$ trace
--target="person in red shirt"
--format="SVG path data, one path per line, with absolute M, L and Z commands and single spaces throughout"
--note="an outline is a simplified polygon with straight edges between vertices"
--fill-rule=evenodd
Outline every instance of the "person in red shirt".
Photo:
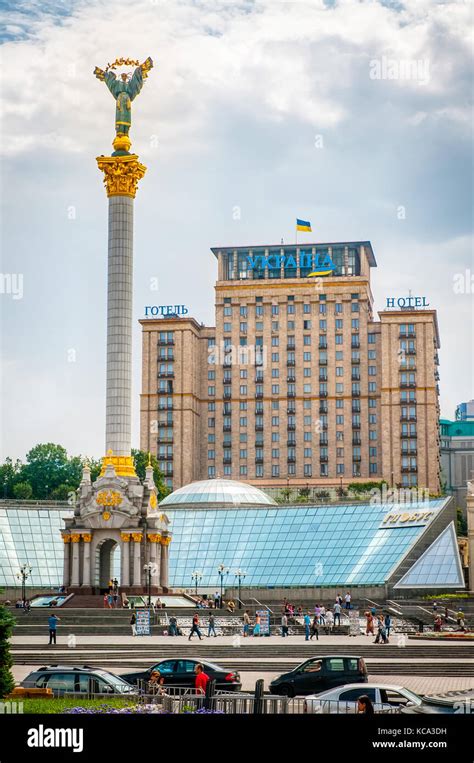
M 210 678 L 204 671 L 202 664 L 197 664 L 195 668 L 196 677 L 195 680 L 195 688 L 198 693 L 205 694 L 206 692 L 206 687 L 208 682 Z

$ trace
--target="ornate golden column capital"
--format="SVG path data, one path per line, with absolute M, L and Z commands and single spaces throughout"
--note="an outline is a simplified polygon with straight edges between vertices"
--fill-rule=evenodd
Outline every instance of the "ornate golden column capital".
M 153 543 L 160 543 L 162 535 L 155 533 L 148 533 L 147 536 L 149 541 Z
M 88 533 L 82 533 L 82 536 L 83 542 L 88 543 L 90 543 L 92 540 L 92 534 Z
M 71 540 L 71 535 L 69 534 L 63 534 L 62 537 L 64 543 L 66 544 L 70 542 Z
M 131 536 L 132 534 L 133 541 L 137 542 L 141 542 L 143 536 L 142 533 L 132 533 Z
M 82 535 L 74 533 L 72 534 L 71 535 L 71 539 L 72 543 L 79 543 Z
M 121 540 L 124 542 L 129 542 L 130 540 L 130 533 L 126 533 L 122 532 L 121 535 Z
M 162 536 L 160 542 L 163 546 L 168 546 L 171 542 L 171 536 Z
M 134 154 L 122 156 L 101 156 L 96 158 L 98 167 L 104 174 L 104 183 L 108 197 L 117 196 L 128 196 L 135 199 L 138 182 L 144 175 L 147 168 L 138 161 L 138 156 Z

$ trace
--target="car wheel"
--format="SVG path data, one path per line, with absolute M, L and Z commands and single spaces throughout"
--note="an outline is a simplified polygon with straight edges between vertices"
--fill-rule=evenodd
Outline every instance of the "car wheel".
M 284 684 L 278 688 L 278 693 L 279 695 L 291 698 L 294 696 L 294 692 L 291 686 L 287 685 Z

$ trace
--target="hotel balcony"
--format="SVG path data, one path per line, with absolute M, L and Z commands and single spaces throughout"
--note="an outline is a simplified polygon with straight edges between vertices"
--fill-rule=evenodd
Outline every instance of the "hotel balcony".
M 416 332 L 412 331 L 408 332 L 400 332 L 399 334 L 399 338 L 402 339 L 412 338 L 416 338 Z
M 409 421 L 413 422 L 417 420 L 417 416 L 415 415 L 416 416 L 401 415 L 400 417 L 400 421 L 405 422 L 405 421 Z
M 296 424 L 288 423 L 287 426 L 287 430 L 290 431 L 296 431 Z
M 258 464 L 263 464 L 264 462 L 264 461 L 263 457 L 255 457 L 255 463 Z
M 327 382 L 328 380 L 327 374 L 320 374 L 319 377 L 319 381 L 322 382 Z
M 328 405 L 326 404 L 324 405 L 320 405 L 319 409 L 319 413 L 322 414 L 328 413 Z
M 296 444 L 296 439 L 288 439 L 287 442 L 287 446 L 290 447 L 295 447 L 297 443 Z
M 168 340 L 158 340 L 158 346 L 174 346 L 175 343 L 173 338 Z
M 288 456 L 287 458 L 287 462 L 290 463 L 296 463 L 296 456 Z
M 417 466 L 402 466 L 401 468 L 401 472 L 404 473 L 417 473 L 418 469 Z
M 296 381 L 296 376 L 292 375 L 288 375 L 290 376 L 287 376 L 287 382 L 290 383 L 295 383 Z
M 360 429 L 361 427 L 361 423 L 359 422 L 352 422 L 352 429 Z
M 319 457 L 320 463 L 327 463 L 328 461 L 328 456 L 319 455 L 321 456 Z
M 169 371 L 171 372 L 159 372 L 158 374 L 158 378 L 174 378 L 174 376 L 175 376 L 173 371 Z
M 405 355 L 412 356 L 416 355 L 416 349 L 414 348 L 409 348 L 405 350 Z
M 361 438 L 359 437 L 353 437 L 352 440 L 352 445 L 358 446 L 361 445 Z
M 232 458 L 230 457 L 224 457 L 223 460 L 223 464 L 226 465 L 232 464 Z
M 255 431 L 262 431 L 262 433 L 264 429 L 264 425 L 262 424 L 255 424 Z
M 319 393 L 319 397 L 322 398 L 326 398 L 328 396 L 328 392 L 326 391 L 320 391 Z
M 158 410 L 161 411 L 169 410 L 173 410 L 173 405 L 171 404 L 159 404 L 158 406 Z
M 354 463 L 358 463 L 361 462 L 361 456 L 352 455 L 352 459 Z
M 399 436 L 403 439 L 416 439 L 417 437 L 417 433 L 401 432 Z
M 226 432 L 230 432 L 232 431 L 232 427 L 233 426 L 225 424 L 227 425 L 223 425 L 223 431 Z
M 295 360 L 288 359 L 286 362 L 286 365 L 289 367 L 294 367 L 295 365 Z
M 288 391 L 287 393 L 287 397 L 290 398 L 295 398 L 296 396 L 296 392 L 294 391 Z
M 401 389 L 412 388 L 412 389 L 417 387 L 416 382 L 403 382 L 401 381 L 399 386 L 400 386 Z
M 168 461 L 173 460 L 173 454 L 158 454 L 157 459 L 159 461 L 167 460 Z
M 319 359 L 319 365 L 322 366 L 327 366 L 327 359 Z

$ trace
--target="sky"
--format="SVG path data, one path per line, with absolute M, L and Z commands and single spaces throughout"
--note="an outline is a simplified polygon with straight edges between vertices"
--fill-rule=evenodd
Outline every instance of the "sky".
M 472 149 L 470 132 L 472 80 L 469 40 L 472 6 L 461 0 L 411 0 L 405 3 L 386 0 L 312 0 L 308 2 L 269 0 L 64 0 L 2 3 L 3 40 L 1 98 L 1 400 L 0 457 L 22 458 L 37 442 L 60 442 L 70 453 L 99 457 L 104 454 L 107 227 L 107 200 L 94 157 L 112 152 L 115 108 L 111 94 L 92 72 L 119 57 L 154 61 L 154 67 L 132 108 L 132 146 L 148 169 L 138 189 L 135 212 L 133 444 L 138 448 L 141 369 L 140 319 L 146 305 L 186 304 L 195 319 L 214 326 L 214 284 L 218 274 L 210 247 L 294 241 L 295 217 L 311 220 L 314 232 L 303 241 L 371 240 L 378 264 L 371 277 L 376 310 L 383 309 L 387 296 L 421 295 L 437 310 L 441 336 L 440 365 L 441 415 L 452 419 L 457 403 L 474 397 L 474 266 L 472 242 Z

